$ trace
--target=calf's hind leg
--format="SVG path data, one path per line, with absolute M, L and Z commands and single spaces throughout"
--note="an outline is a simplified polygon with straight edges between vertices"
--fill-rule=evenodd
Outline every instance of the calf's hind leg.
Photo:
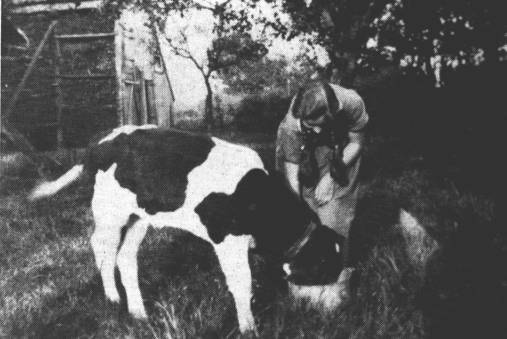
M 137 318 L 143 319 L 147 318 L 139 286 L 138 275 L 137 253 L 141 243 L 147 231 L 148 223 L 141 219 L 137 221 L 128 229 L 123 242 L 117 256 L 117 262 L 121 277 L 122 283 L 125 289 L 129 313 Z
M 100 271 L 105 294 L 108 299 L 113 302 L 120 302 L 120 297 L 115 284 L 114 272 L 116 264 L 116 256 L 118 247 L 120 242 L 121 230 L 128 219 L 122 220 L 110 217 L 100 216 L 95 216 L 95 230 L 91 238 L 91 244 L 94 254 L 97 267 Z

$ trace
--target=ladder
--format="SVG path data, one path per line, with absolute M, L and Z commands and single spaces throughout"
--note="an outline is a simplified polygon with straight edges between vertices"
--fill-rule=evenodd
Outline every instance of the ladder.
M 98 40 L 114 40 L 115 36 L 115 32 L 108 32 L 104 33 L 66 34 L 54 34 L 54 78 L 55 80 L 53 84 L 56 94 L 56 120 L 55 124 L 57 127 L 57 148 L 59 149 L 63 148 L 63 124 L 62 122 L 64 109 L 73 108 L 77 106 L 70 104 L 64 102 L 64 92 L 62 86 L 62 81 L 75 81 L 79 80 L 96 81 L 101 81 L 115 79 L 115 74 L 94 74 L 72 73 L 66 73 L 62 72 L 62 68 L 64 61 L 62 50 L 65 45 L 86 42 L 92 42 Z M 104 105 L 108 107 L 112 107 L 112 105 Z

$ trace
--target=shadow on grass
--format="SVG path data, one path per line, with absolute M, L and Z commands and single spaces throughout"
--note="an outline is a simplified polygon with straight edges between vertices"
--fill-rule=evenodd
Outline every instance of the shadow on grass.
M 132 319 L 127 312 L 125 293 L 117 272 L 117 283 L 122 301 L 119 306 L 106 301 L 98 271 L 89 281 L 75 280 L 70 288 L 58 291 L 56 295 L 46 296 L 40 306 L 39 311 L 35 310 L 30 314 L 21 314 L 13 319 L 9 331 L 9 335 L 15 337 L 61 338 L 84 337 L 117 337 L 132 334 L 142 337 L 164 337 L 169 332 L 179 338 L 208 336 L 214 334 L 221 338 L 237 331 L 236 313 L 232 299 L 225 287 L 224 278 L 218 267 L 218 262 L 209 244 L 187 233 L 168 229 L 160 231 L 151 229 L 141 247 L 139 259 L 140 286 L 150 318 L 150 323 Z M 172 321 L 168 321 L 168 312 L 172 312 Z

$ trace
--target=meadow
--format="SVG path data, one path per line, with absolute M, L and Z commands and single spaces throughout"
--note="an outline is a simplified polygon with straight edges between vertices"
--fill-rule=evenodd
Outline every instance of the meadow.
M 35 203 L 28 202 L 25 197 L 37 180 L 29 172 L 21 176 L 5 175 L 0 178 L 0 337 L 59 338 L 230 338 L 243 337 L 238 331 L 232 299 L 224 285 L 224 279 L 210 245 L 182 231 L 150 229 L 139 251 L 140 285 L 150 317 L 148 322 L 136 321 L 129 317 L 124 304 L 114 305 L 106 302 L 88 239 L 94 225 L 89 208 L 92 187 L 85 182 L 78 183 L 49 199 Z M 375 248 L 369 261 L 360 267 L 363 278 L 351 303 L 332 314 L 325 314 L 304 304 L 295 304 L 288 296 L 277 296 L 272 309 L 256 310 L 263 320 L 260 329 L 260 338 L 425 338 L 424 319 L 419 300 L 419 292 L 424 283 L 426 261 L 437 247 L 454 230 L 462 215 L 472 215 L 482 223 L 489 223 L 493 218 L 494 204 L 488 196 L 459 189 L 453 181 L 435 177 L 422 158 L 403 148 L 403 143 L 371 137 L 366 148 L 362 177 L 364 192 L 381 192 L 399 200 L 425 227 L 427 233 L 408 240 L 402 233 L 392 235 L 387 244 Z M 222 137 L 256 148 L 270 168 L 273 163 L 273 135 L 223 133 Z M 256 272 L 256 294 L 264 293 L 262 273 Z M 261 260 L 252 255 L 251 260 L 257 265 Z

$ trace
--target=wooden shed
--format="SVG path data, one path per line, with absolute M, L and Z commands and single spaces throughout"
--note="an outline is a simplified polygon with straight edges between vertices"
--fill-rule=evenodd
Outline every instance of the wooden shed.
M 97 132 L 124 124 L 134 124 L 153 123 L 166 126 L 172 126 L 172 110 L 174 97 L 163 59 L 158 56 L 156 36 L 150 31 L 150 37 L 141 36 L 134 26 L 125 23 L 123 12 L 117 21 L 108 10 L 101 7 L 101 1 L 85 0 L 74 2 L 63 0 L 8 0 L 5 6 L 13 22 L 25 32 L 32 44 L 27 50 L 9 50 L 2 58 L 2 119 L 21 132 L 36 149 L 71 148 L 84 146 Z M 145 49 L 146 55 L 139 56 L 139 39 L 153 41 L 155 48 Z

